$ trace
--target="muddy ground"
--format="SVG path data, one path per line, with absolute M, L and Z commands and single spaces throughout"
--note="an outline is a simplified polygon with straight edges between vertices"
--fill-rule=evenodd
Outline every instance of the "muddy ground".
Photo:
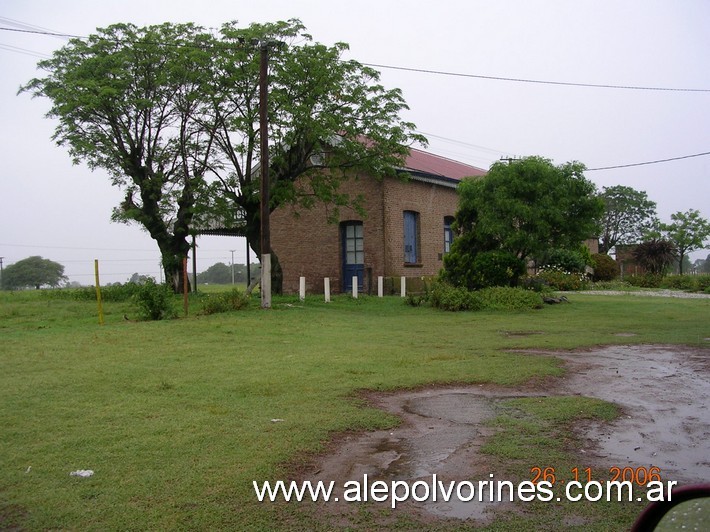
M 492 472 L 487 456 L 478 452 L 490 430 L 484 422 L 495 415 L 496 403 L 507 398 L 527 396 L 580 395 L 599 398 L 620 405 L 623 415 L 612 423 L 593 422 L 575 427 L 581 445 L 577 452 L 586 465 L 598 467 L 659 467 L 664 480 L 676 480 L 683 484 L 710 481 L 710 349 L 675 346 L 608 346 L 594 349 L 569 352 L 529 352 L 562 358 L 567 371 L 565 377 L 545 382 L 544 388 L 531 386 L 510 388 L 485 385 L 425 389 L 400 393 L 371 395 L 373 404 L 401 417 L 403 424 L 392 430 L 344 436 L 335 443 L 331 452 L 319 458 L 310 470 L 303 472 L 302 479 L 332 481 L 341 486 L 349 480 L 361 481 L 366 473 L 370 479 L 405 480 L 411 485 L 418 480 L 430 481 L 434 473 L 442 481 L 487 480 Z M 455 500 L 446 502 L 407 503 L 404 508 L 430 519 L 447 518 L 488 520 L 501 504 L 468 504 Z M 337 513 L 347 510 L 330 505 L 322 510 Z

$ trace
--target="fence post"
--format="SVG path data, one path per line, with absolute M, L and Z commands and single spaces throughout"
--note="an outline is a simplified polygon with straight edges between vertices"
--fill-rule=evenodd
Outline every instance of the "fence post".
M 401 297 L 404 298 L 406 297 L 406 278 L 407 277 L 403 276 L 401 278 Z
M 330 302 L 330 280 L 327 276 L 324 279 L 324 290 L 325 302 Z
M 383 284 L 383 276 L 378 276 L 378 297 L 383 297 L 383 291 L 384 293 Z
M 352 280 L 352 297 L 357 299 L 358 295 L 358 277 L 353 275 Z
M 306 289 L 306 278 L 302 275 L 299 280 L 299 296 L 301 301 L 305 301 Z

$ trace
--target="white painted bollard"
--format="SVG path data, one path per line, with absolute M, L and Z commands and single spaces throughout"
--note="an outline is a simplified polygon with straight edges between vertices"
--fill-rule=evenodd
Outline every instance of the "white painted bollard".
M 330 280 L 328 277 L 324 278 L 324 292 L 325 302 L 330 302 Z
M 353 275 L 352 280 L 352 297 L 357 299 L 358 295 L 358 277 Z
M 299 280 L 300 282 L 299 288 L 299 292 L 300 300 L 303 301 L 305 300 L 306 290 L 306 278 L 302 276 L 301 276 Z
M 382 276 L 378 276 L 378 297 L 383 297 L 383 291 L 384 293 L 383 286 L 383 278 Z
M 401 297 L 404 298 L 406 297 L 406 277 L 402 276 L 401 279 Z

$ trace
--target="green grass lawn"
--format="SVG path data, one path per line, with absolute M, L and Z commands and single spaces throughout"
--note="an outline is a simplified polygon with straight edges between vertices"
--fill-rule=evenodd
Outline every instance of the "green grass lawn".
M 362 389 L 389 390 L 435 383 L 494 383 L 510 386 L 560 375 L 561 366 L 555 358 L 516 354 L 510 350 L 525 348 L 564 349 L 611 343 L 679 343 L 708 346 L 710 301 L 632 297 L 569 296 L 572 303 L 526 312 L 449 313 L 425 307 L 408 307 L 398 297 L 353 299 L 339 296 L 329 305 L 317 299 L 275 298 L 273 310 L 261 310 L 256 297 L 248 310 L 200 317 L 195 306 L 187 318 L 158 322 L 131 321 L 131 307 L 125 303 L 105 303 L 106 323 L 99 327 L 95 303 L 49 298 L 35 292 L 0 293 L 0 405 L 0 528 L 95 530 L 158 529 L 265 529 L 311 526 L 313 517 L 291 506 L 256 502 L 251 481 L 278 480 L 301 458 L 318 451 L 338 431 L 376 429 L 394 426 L 397 419 L 364 405 L 355 392 Z M 70 477 L 71 470 L 94 469 L 92 478 Z M 544 442 L 531 451 L 544 456 Z M 547 416 L 547 423 L 564 422 Z

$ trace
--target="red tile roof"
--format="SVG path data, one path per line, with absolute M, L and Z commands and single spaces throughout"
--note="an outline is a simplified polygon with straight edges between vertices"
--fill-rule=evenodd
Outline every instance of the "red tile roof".
M 486 174 L 485 170 L 450 159 L 433 154 L 425 151 L 412 148 L 405 162 L 405 170 L 413 172 L 418 172 L 432 176 L 443 177 L 456 180 L 460 180 L 465 177 L 476 176 L 482 176 Z

